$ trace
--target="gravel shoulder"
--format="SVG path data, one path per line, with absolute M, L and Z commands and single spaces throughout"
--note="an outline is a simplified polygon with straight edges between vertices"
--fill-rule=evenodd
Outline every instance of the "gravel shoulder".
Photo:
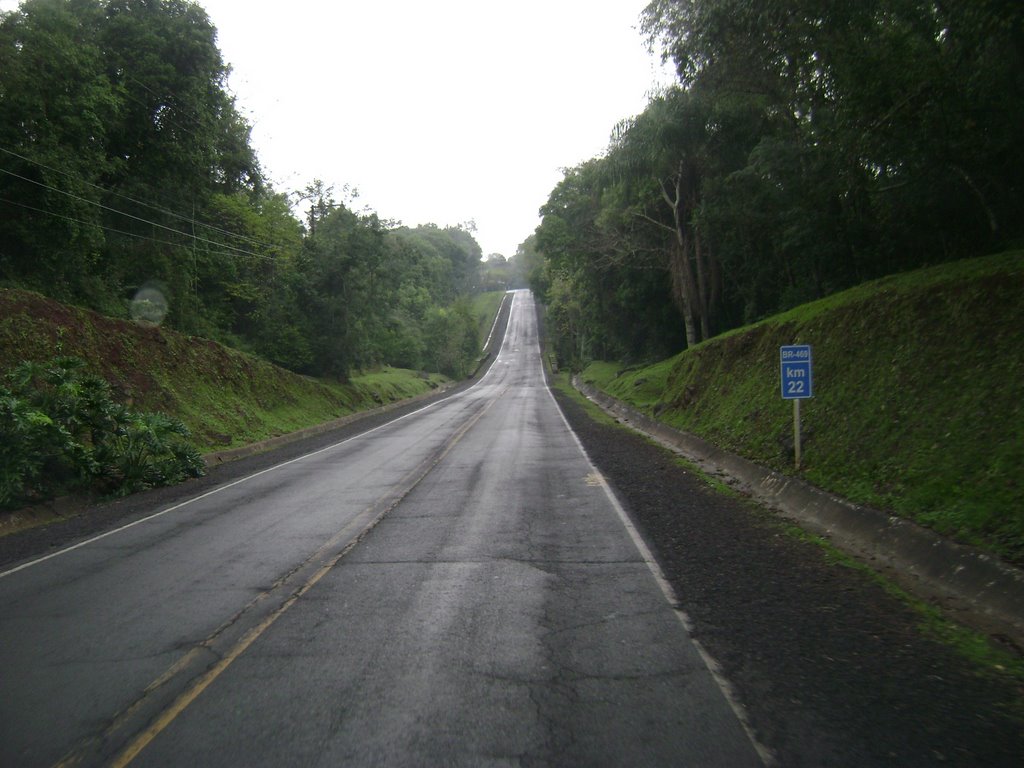
M 433 396 L 397 404 L 387 410 L 358 414 L 354 420 L 325 431 L 309 430 L 310 434 L 297 433 L 287 437 L 283 443 L 276 440 L 267 441 L 265 450 L 249 451 L 225 451 L 222 459 L 207 467 L 207 475 L 173 486 L 156 488 L 120 499 L 98 503 L 82 499 L 66 499 L 48 506 L 56 510 L 56 521 L 0 536 L 0 571 L 118 527 L 124 525 L 213 489 L 218 486 L 342 441 L 424 407 L 436 400 L 451 396 L 471 386 L 486 373 L 500 349 L 510 315 L 511 301 L 507 300 L 500 305 L 489 344 L 482 351 L 482 358 L 473 376 Z
M 1024 693 L 1013 682 L 984 675 L 951 648 L 923 634 L 920 616 L 861 571 L 831 561 L 824 548 L 790 534 L 773 514 L 743 498 L 715 491 L 700 477 L 682 466 L 671 452 L 630 431 L 594 421 L 579 404 L 556 391 L 557 401 L 596 465 L 607 478 L 654 553 L 694 626 L 694 633 L 721 666 L 747 710 L 759 739 L 775 753 L 781 766 L 1019 766 L 1024 764 L 1024 726 L 1020 718 Z
M 921 633 L 919 616 L 862 572 L 830 561 L 822 548 L 790 535 L 772 514 L 742 498 L 719 493 L 679 463 L 673 454 L 633 432 L 594 421 L 579 404 L 555 391 L 564 414 L 649 544 L 693 624 L 695 635 L 718 662 L 746 708 L 759 739 L 775 753 L 781 766 L 1019 766 L 1024 764 L 1024 692 L 1010 681 L 984 676 L 958 653 Z M 88 508 L 90 512 L 0 538 L 0 569 L 138 518 L 221 484 L 333 443 L 402 414 L 401 409 L 213 468 L 207 477 Z
M 208 467 L 206 475 L 177 485 L 151 489 L 116 500 L 96 502 L 80 499 L 66 499 L 52 506 L 60 510 L 54 522 L 0 536 L 0 572 L 23 561 L 43 556 L 50 552 L 134 521 L 238 479 L 337 443 L 425 406 L 432 400 L 423 400 L 396 407 L 386 412 L 370 413 L 355 421 L 331 430 L 294 440 L 268 450 Z M 437 395 L 436 399 L 449 396 L 472 384 L 468 381 Z
M 776 754 L 780 766 L 1019 766 L 1024 764 L 1024 692 L 1009 681 L 985 676 L 955 651 L 923 634 L 919 615 L 861 572 L 830 561 L 823 548 L 788 534 L 776 516 L 747 500 L 714 490 L 698 475 L 680 465 L 674 454 L 633 432 L 594 421 L 578 403 L 556 392 L 560 406 L 595 464 L 606 477 L 654 553 L 693 625 L 694 633 L 719 664 L 748 712 L 758 739 Z M 0 570 L 143 516 L 221 484 L 346 438 L 401 414 L 402 410 L 380 415 L 267 452 L 217 466 L 204 478 L 90 507 L 86 513 L 0 538 Z

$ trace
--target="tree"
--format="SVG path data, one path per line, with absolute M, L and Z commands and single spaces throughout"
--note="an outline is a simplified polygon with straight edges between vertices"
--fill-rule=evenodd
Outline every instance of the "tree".
M 461 299 L 448 308 L 437 307 L 430 311 L 426 320 L 425 335 L 428 362 L 431 368 L 453 378 L 465 378 L 471 371 L 471 364 L 476 360 L 480 347 L 475 319 L 468 301 Z
M 114 163 L 106 149 L 109 127 L 117 122 L 121 107 L 120 94 L 105 76 L 104 53 L 91 31 L 103 18 L 98 4 L 84 1 L 55 3 L 44 0 L 26 0 L 18 10 L 0 17 L 0 208 L 0 273 L 5 279 L 16 280 L 59 297 L 70 298 L 78 293 L 80 276 L 92 271 L 105 242 L 100 205 L 102 190 L 98 185 Z
M 973 3 L 933 3 L 920 0 L 874 0 L 838 5 L 809 0 L 761 2 L 656 0 L 645 9 L 644 26 L 654 44 L 675 61 L 685 89 L 703 89 L 716 99 L 743 98 L 761 101 L 773 124 L 767 141 L 792 145 L 790 156 L 810 161 L 801 171 L 805 188 L 813 188 L 828 215 L 838 224 L 844 251 L 833 266 L 849 280 L 913 266 L 935 258 L 952 258 L 988 251 L 1024 232 L 1011 208 L 1019 198 L 1024 155 L 1015 136 L 1024 115 L 1024 9 L 1019 4 L 990 0 Z
M 546 290 L 541 277 L 541 273 L 543 269 L 543 256 L 537 251 L 536 233 L 529 236 L 517 247 L 517 251 L 511 260 L 513 271 L 513 279 L 516 287 L 525 287 L 530 286 L 534 292 L 542 301 Z
M 507 290 L 513 282 L 513 267 L 511 261 L 499 253 L 491 253 L 481 266 L 479 279 L 480 289 L 484 291 Z
M 202 7 L 185 0 L 106 0 L 104 20 L 95 34 L 106 52 L 106 76 L 122 94 L 119 120 L 109 130 L 107 149 L 113 165 L 103 182 L 108 191 L 107 226 L 129 234 L 110 239 L 105 265 L 112 282 L 123 282 L 128 289 L 158 278 L 172 294 L 171 324 L 194 333 L 209 327 L 188 295 L 195 294 L 197 274 L 187 267 L 196 265 L 197 234 L 213 241 L 194 224 L 203 222 L 215 196 L 259 191 L 262 185 L 257 159 L 249 143 L 249 127 L 239 115 L 227 90 L 227 69 L 216 43 L 216 30 Z M 178 214 L 170 218 L 158 208 Z
M 266 189 L 258 193 L 242 192 L 214 195 L 210 202 L 208 221 L 200 231 L 215 244 L 206 244 L 200 249 L 195 288 L 200 314 L 218 320 L 205 334 L 259 354 L 273 362 L 295 370 L 302 370 L 313 362 L 308 323 L 299 305 L 299 293 L 304 285 L 301 224 L 292 216 L 287 196 Z
M 568 171 L 550 195 L 535 241 L 544 266 L 532 270 L 531 283 L 549 303 L 549 325 L 561 335 L 559 356 L 576 362 L 603 355 L 623 356 L 654 348 L 631 331 L 634 318 L 662 322 L 644 308 L 663 306 L 648 278 L 664 269 L 690 345 L 721 331 L 877 276 L 935 261 L 982 253 L 1024 236 L 1024 220 L 1012 212 L 1020 205 L 1024 150 L 1014 138 L 1024 120 L 1024 6 L 993 0 L 969 4 L 904 0 L 871 0 L 839 6 L 814 0 L 653 0 L 644 13 L 644 27 L 652 43 L 676 63 L 681 85 L 653 96 L 644 112 L 618 125 L 606 154 Z
M 125 300 L 142 284 L 157 280 L 171 293 L 171 324 L 192 332 L 209 325 L 195 300 L 198 251 L 218 240 L 201 232 L 213 196 L 260 192 L 262 183 L 246 126 L 226 89 L 227 71 L 216 45 L 216 31 L 201 7 L 183 0 L 28 0 L 0 21 L 0 203 L 8 214 L 1 222 L 4 275 L 62 298 L 72 298 L 114 314 L 124 314 Z
M 216 44 L 216 30 L 202 7 L 186 0 L 108 0 L 105 4 L 105 17 L 97 38 L 107 53 L 107 77 L 124 94 L 120 119 L 109 136 L 109 153 L 118 160 L 117 170 L 108 181 L 118 189 L 135 189 L 142 185 L 148 193 L 161 189 L 199 195 L 198 204 L 207 194 L 257 188 L 262 182 L 256 157 L 249 143 L 249 127 L 238 113 L 227 89 L 228 70 Z
M 228 69 L 216 44 L 216 31 L 204 10 L 191 0 L 26 0 L 18 10 L 0 18 L 0 278 L 124 318 L 138 291 L 160 288 L 161 314 L 146 319 L 231 344 L 297 370 L 343 378 L 359 368 L 392 362 L 417 366 L 438 360 L 427 340 L 430 318 L 442 320 L 446 368 L 464 368 L 459 298 L 478 288 L 481 253 L 472 222 L 444 229 L 429 224 L 411 230 L 379 218 L 375 212 L 350 210 L 357 192 L 344 186 L 339 204 L 330 185 L 315 179 L 295 201 L 309 206 L 302 224 L 293 216 L 289 200 L 263 181 L 246 125 L 226 88 Z
M 374 276 L 383 252 L 383 234 L 375 217 L 363 219 L 343 206 L 337 206 L 317 224 L 315 233 L 306 240 L 306 258 L 309 264 L 310 284 L 308 302 L 314 335 L 314 351 L 318 372 L 346 380 L 353 369 L 375 362 L 369 353 L 367 336 L 361 332 L 375 327 L 383 308 L 374 298 Z
M 653 227 L 635 212 L 621 184 L 611 182 L 610 160 L 595 159 L 567 171 L 541 210 L 543 218 L 536 232 L 535 248 L 544 257 L 544 265 L 531 273 L 531 285 L 548 304 L 549 328 L 554 332 L 559 359 L 564 366 L 575 366 L 594 358 L 644 359 L 674 352 L 681 342 L 679 315 L 672 307 L 670 281 L 666 280 L 665 228 Z
M 669 250 L 668 269 L 675 297 L 683 317 L 688 346 L 710 336 L 719 290 L 720 278 L 709 255 L 696 220 L 696 213 L 700 205 L 711 137 L 708 127 L 709 116 L 694 92 L 672 89 L 662 95 L 654 98 L 640 116 L 620 126 L 609 156 L 613 162 L 613 172 L 636 190 L 644 192 L 646 182 L 654 181 L 661 201 L 672 216 L 670 225 L 644 211 L 638 213 L 648 221 L 670 230 L 674 238 Z

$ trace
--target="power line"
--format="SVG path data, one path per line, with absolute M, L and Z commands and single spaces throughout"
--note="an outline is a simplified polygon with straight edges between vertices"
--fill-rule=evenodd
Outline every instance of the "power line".
M 270 250 L 281 250 L 281 247 L 202 222 L 196 222 L 194 219 L 133 198 L 76 177 L 68 172 L 56 169 L 7 149 L 0 147 L 0 151 L 26 161 L 70 177 L 81 183 L 98 189 L 109 195 L 113 195 L 189 223 L 201 226 L 221 234 Z M 161 104 L 169 107 L 177 113 L 182 111 L 180 107 L 174 103 L 174 93 L 163 94 L 127 72 L 123 72 L 124 78 L 136 84 L 150 94 Z M 167 123 L 196 139 L 201 139 L 195 130 L 167 116 L 161 116 Z M 47 35 L 34 37 L 35 42 L 40 41 L 63 56 L 67 52 Z M 122 94 L 128 99 L 148 111 L 152 109 L 152 105 L 138 98 L 126 88 Z M 193 110 L 192 119 L 198 124 L 202 123 L 205 116 Z M 225 67 L 222 52 L 217 48 L 221 68 Z M 225 90 L 223 94 L 233 102 L 234 98 Z M 91 40 L 88 44 L 95 45 Z M 239 249 L 243 254 L 245 249 Z
M 280 250 L 280 246 L 268 243 L 215 226 L 175 212 L 150 203 L 145 202 L 80 178 L 71 173 L 51 166 L 0 146 L 0 152 L 38 166 L 54 173 L 58 173 L 84 185 L 94 188 L 106 194 L 126 200 L 141 206 L 178 219 L 185 222 L 198 225 L 224 235 L 248 242 L 261 247 L 273 250 Z
M 0 172 L 30 183 L 111 212 L 188 238 L 233 251 L 239 254 L 252 256 L 258 258 L 270 258 L 257 253 L 218 242 L 179 230 L 169 226 L 134 215 L 88 199 L 45 183 L 34 180 L 0 167 Z
M 122 230 L 105 225 L 80 219 L 4 198 L 0 198 L 0 202 L 86 226 L 94 227 L 121 235 L 163 245 L 179 248 L 184 248 L 188 246 L 182 243 L 163 240 Z M 213 255 L 236 256 L 237 254 L 226 251 L 209 250 L 208 253 Z M 257 258 L 267 261 L 273 261 L 272 257 L 256 254 L 252 254 Z

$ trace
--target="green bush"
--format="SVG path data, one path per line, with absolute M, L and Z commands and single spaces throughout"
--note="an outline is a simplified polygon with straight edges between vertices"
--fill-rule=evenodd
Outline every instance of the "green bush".
M 113 400 L 108 382 L 85 371 L 85 363 L 80 358 L 60 356 L 45 364 L 26 362 L 15 367 L 0 386 L 0 507 L 9 508 L 50 498 L 59 493 L 87 491 L 119 495 L 202 475 L 205 468 L 197 450 L 191 445 L 187 428 L 179 421 L 161 414 L 133 412 Z
M 82 466 L 85 457 L 70 434 L 49 416 L 5 389 L 0 389 L 0 507 L 16 506 L 19 501 L 39 494 L 44 486 L 51 485 L 59 477 L 65 477 L 75 466 Z
M 435 308 L 428 313 L 425 324 L 426 354 L 430 368 L 452 378 L 463 378 L 471 373 L 473 364 L 479 353 L 480 344 L 475 320 L 469 303 L 461 299 L 449 308 Z
M 203 473 L 204 464 L 197 450 L 188 443 L 189 432 L 181 422 L 159 413 L 127 413 L 114 431 L 105 435 L 94 451 L 98 478 L 118 496 L 150 487 L 172 484 Z

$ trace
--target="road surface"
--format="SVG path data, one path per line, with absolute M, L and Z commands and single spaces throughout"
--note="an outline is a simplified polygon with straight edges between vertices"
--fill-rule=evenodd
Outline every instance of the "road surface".
M 98 765 L 639 765 L 760 766 L 771 759 L 751 738 L 700 648 L 692 642 L 650 555 L 566 423 L 543 381 L 532 297 L 516 291 L 502 349 L 486 376 L 467 390 L 335 445 L 219 486 L 123 527 L 0 573 L 0 766 Z

